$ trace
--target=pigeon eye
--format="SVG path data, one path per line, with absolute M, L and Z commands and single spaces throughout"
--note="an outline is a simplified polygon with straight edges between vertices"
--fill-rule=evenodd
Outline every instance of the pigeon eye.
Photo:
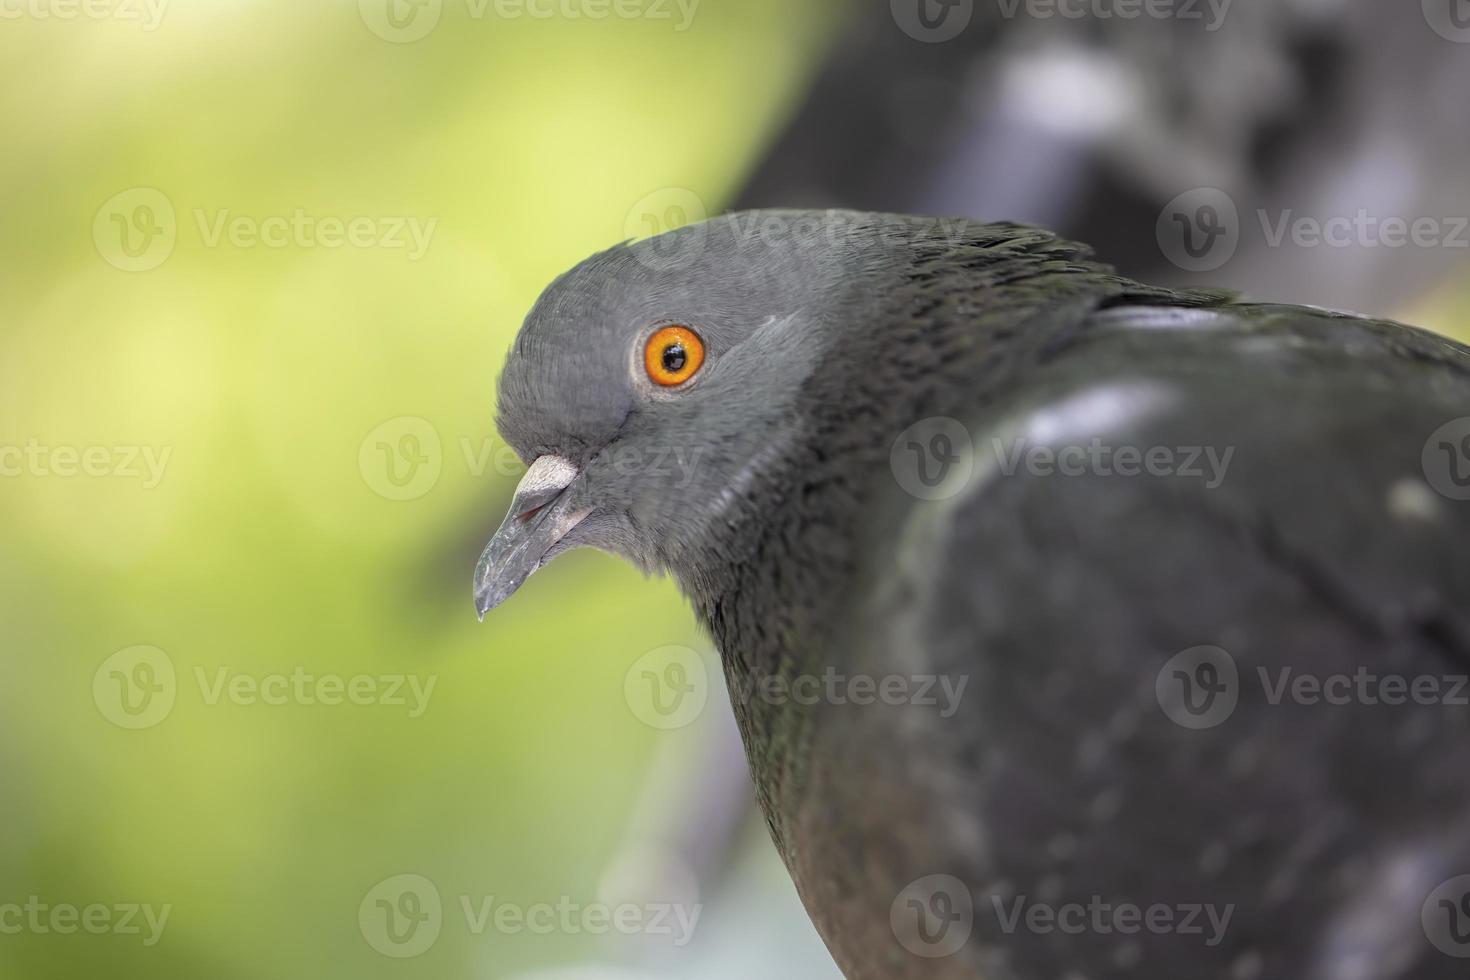
M 687 326 L 671 325 L 658 329 L 647 342 L 644 355 L 645 368 L 650 379 L 660 386 L 671 387 L 683 384 L 695 375 L 703 364 L 705 356 L 704 346 L 698 335 Z

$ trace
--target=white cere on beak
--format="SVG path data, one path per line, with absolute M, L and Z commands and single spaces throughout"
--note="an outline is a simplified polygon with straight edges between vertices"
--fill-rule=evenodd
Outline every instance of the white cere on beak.
M 518 485 L 515 494 L 516 498 L 528 498 L 563 491 L 576 478 L 578 471 L 575 465 L 564 457 L 553 455 L 544 455 L 536 459 Z

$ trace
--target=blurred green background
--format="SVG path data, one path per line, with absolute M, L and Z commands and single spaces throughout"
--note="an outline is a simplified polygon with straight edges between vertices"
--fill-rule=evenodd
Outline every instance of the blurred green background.
M 503 16 L 494 1 L 387 7 L 385 0 L 90 0 L 9 0 L 1 23 L 0 446 L 13 447 L 0 486 L 0 619 L 6 648 L 0 659 L 0 977 L 500 977 L 589 955 L 599 938 L 582 930 L 472 932 L 457 909 L 460 896 L 511 904 L 594 903 L 658 747 L 683 736 L 648 726 L 624 696 L 624 676 L 652 649 L 706 646 L 670 582 L 648 582 L 609 557 L 583 552 L 557 563 L 482 627 L 472 615 L 469 574 L 521 471 L 493 433 L 494 382 L 503 354 L 536 294 L 556 274 L 608 243 L 727 206 L 831 37 L 831 5 L 750 0 L 634 3 L 640 17 Z M 380 954 L 359 912 L 401 874 L 432 880 L 445 906 L 438 938 L 413 959 Z M 161 940 L 122 932 L 10 927 L 36 902 L 54 906 L 169 907 Z M 1443 328 L 1459 319 L 1454 293 L 1403 314 Z
M 703 645 L 675 590 L 593 552 L 568 558 L 483 627 L 473 617 L 469 574 L 521 471 L 493 434 L 494 378 L 523 315 L 548 280 L 670 200 L 721 202 L 796 89 L 823 35 L 820 5 L 763 0 L 702 0 L 695 17 L 591 19 L 504 17 L 459 2 L 420 12 L 434 29 L 408 44 L 368 1 L 170 0 L 156 25 L 142 2 L 116 2 L 100 17 L 61 3 L 1 20 L 0 445 L 33 449 L 17 478 L 2 479 L 0 742 L 0 903 L 172 906 L 161 942 L 139 936 L 32 929 L 0 936 L 0 977 L 493 977 L 578 955 L 598 941 L 593 935 L 470 934 L 454 909 L 460 894 L 520 904 L 596 900 L 599 870 L 622 833 L 659 733 L 628 710 L 622 680 L 636 658 L 662 644 Z M 415 960 L 378 955 L 359 928 L 359 904 L 380 881 L 404 873 L 432 879 L 447 906 L 439 940 Z M 380 683 L 377 703 L 329 705 L 287 690 L 280 706 L 216 688 L 300 671 L 315 676 L 408 676 L 435 687 L 417 718 Z M 423 433 L 421 470 L 402 457 L 395 487 L 380 447 Z M 414 225 L 432 232 L 420 256 L 393 228 Z M 359 244 L 337 242 L 356 219 Z

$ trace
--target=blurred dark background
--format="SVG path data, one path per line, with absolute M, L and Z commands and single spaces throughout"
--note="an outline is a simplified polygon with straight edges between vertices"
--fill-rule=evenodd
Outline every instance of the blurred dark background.
M 1032 221 L 1085 241 L 1132 276 L 1405 318 L 1464 338 L 1470 216 L 1470 1 L 1372 4 L 1314 0 L 891 0 L 790 4 L 767 0 L 92 0 L 0 1 L 3 216 L 0 222 L 0 619 L 6 648 L 0 659 L 0 977 L 835 977 L 750 806 L 751 795 L 713 654 L 674 590 L 594 553 L 560 561 L 482 627 L 469 604 L 469 572 L 522 470 L 493 432 L 494 378 L 523 314 L 549 279 L 596 249 L 740 206 L 850 207 Z M 673 668 L 693 698 L 670 714 L 655 684 Z

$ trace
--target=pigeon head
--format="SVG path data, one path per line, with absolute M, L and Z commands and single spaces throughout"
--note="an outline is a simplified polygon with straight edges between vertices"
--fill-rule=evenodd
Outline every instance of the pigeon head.
M 597 254 L 554 282 L 534 305 L 507 359 L 499 385 L 498 424 L 503 437 L 529 467 L 499 531 L 485 550 L 475 573 L 476 604 L 481 616 L 511 595 L 533 572 L 567 549 L 592 546 L 620 555 L 646 571 L 680 570 L 680 558 L 708 544 L 710 527 L 730 522 L 745 489 L 780 447 L 800 434 L 804 386 L 835 355 L 845 312 L 866 301 L 878 280 L 854 267 L 874 265 L 877 240 L 853 234 L 854 222 L 874 218 L 845 212 L 751 212 L 731 215 Z

